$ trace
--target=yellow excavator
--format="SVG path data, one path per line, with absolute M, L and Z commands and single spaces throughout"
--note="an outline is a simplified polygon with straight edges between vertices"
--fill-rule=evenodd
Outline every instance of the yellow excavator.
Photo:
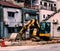
M 38 20 L 34 19 L 33 19 L 29 21 L 28 22 L 21 30 L 20 29 L 19 35 L 22 39 L 22 36 L 25 32 L 27 29 L 34 29 L 31 31 L 33 32 L 29 34 L 31 34 L 31 38 L 34 38 L 36 40 L 42 40 L 40 39 L 45 40 L 49 40 L 50 36 L 51 38 L 50 29 L 50 23 L 48 22 L 43 22 L 39 23 Z

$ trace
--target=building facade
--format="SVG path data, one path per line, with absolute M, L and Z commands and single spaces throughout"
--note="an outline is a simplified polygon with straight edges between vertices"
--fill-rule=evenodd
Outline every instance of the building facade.
M 52 37 L 60 37 L 60 10 L 58 10 L 58 12 L 53 15 L 55 16 L 52 16 L 46 20 L 46 22 L 50 22 L 51 24 L 51 32 L 50 32 Z
M 1 16 L 0 19 L 1 17 L 0 21 L 0 25 L 1 23 L 0 28 L 0 36 L 1 38 L 5 37 L 9 37 L 11 34 L 12 33 L 18 33 L 22 27 L 26 25 L 28 21 L 32 19 L 36 19 L 39 20 L 39 17 L 38 10 L 25 8 L 20 7 L 12 3 L 3 1 L 0 1 L 1 6 L 0 7 L 0 13 L 1 11 L 0 16 Z M 28 32 L 27 35 L 29 32 L 29 30 L 26 31 Z M 25 35 L 26 35 L 26 34 L 25 33 Z
M 60 1 L 58 0 L 54 1 L 50 0 L 41 0 L 40 3 L 40 7 L 39 5 L 40 9 L 39 7 L 40 13 L 40 20 L 41 18 L 40 22 L 41 21 L 47 18 L 48 17 L 50 17 L 50 15 L 56 12 L 58 12 L 56 11 L 60 9 L 59 2 L 60 4 Z
M 47 19 L 45 18 L 51 15 L 51 14 L 57 11 L 56 2 L 55 1 L 51 1 L 41 0 L 40 3 L 40 20 L 41 18 L 40 22 L 41 21 L 44 19 Z
M 16 5 L 12 4 L 8 2 L 0 1 L 1 7 L 0 5 L 0 9 L 1 15 L 0 13 L 1 18 L 0 23 L 1 24 L 0 27 L 0 36 L 3 37 L 8 37 L 11 33 L 16 32 L 18 32 L 18 29 L 21 25 L 22 27 L 21 22 L 21 16 L 22 12 L 20 7 Z
M 59 27 L 60 23 L 59 19 L 60 11 L 60 6 L 59 5 L 60 1 L 58 0 L 55 1 L 49 0 L 50 1 L 46 0 L 41 0 L 40 3 L 40 22 L 50 22 L 51 24 L 51 32 L 50 30 L 51 37 L 60 37 Z

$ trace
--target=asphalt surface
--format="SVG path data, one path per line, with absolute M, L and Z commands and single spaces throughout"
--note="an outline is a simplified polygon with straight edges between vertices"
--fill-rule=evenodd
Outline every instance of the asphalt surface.
M 60 44 L 49 44 L 51 45 L 46 45 L 38 46 L 32 49 L 22 50 L 23 51 L 60 51 Z
M 32 46 L 16 46 L 4 47 L 0 47 L 0 51 L 60 51 L 60 44 L 46 44 L 48 45 L 44 45 Z

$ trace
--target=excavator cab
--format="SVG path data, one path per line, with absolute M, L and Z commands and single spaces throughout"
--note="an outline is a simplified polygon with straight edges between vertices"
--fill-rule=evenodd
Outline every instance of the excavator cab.
M 41 39 L 45 40 L 49 40 L 51 36 L 50 32 L 51 30 L 51 23 L 49 22 L 41 22 L 40 25 L 40 34 L 39 35 Z
M 22 37 L 23 38 L 24 37 L 24 39 L 26 38 L 26 34 L 28 34 L 29 35 L 29 38 L 32 38 L 32 37 L 34 38 L 37 39 L 36 37 L 42 38 L 40 38 L 45 40 L 46 39 L 46 40 L 50 38 L 51 34 L 50 34 L 50 26 L 51 26 L 51 23 L 50 22 L 41 22 L 41 23 L 39 22 L 40 20 L 39 20 L 39 14 L 38 14 L 38 11 L 35 10 L 30 10 L 30 9 L 23 9 L 24 11 L 23 11 L 23 17 L 22 17 L 22 29 L 20 30 L 19 35 L 20 35 L 20 37 Z M 28 33 L 29 32 L 29 33 Z M 24 36 L 23 35 L 24 35 Z M 23 37 L 22 36 L 23 36 Z

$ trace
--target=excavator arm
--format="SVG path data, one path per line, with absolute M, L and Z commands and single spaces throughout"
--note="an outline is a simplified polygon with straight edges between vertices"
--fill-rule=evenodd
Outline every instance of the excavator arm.
M 22 29 L 21 29 L 19 33 L 22 38 L 23 33 L 32 26 L 37 26 L 37 28 L 41 28 L 40 27 L 38 20 L 34 19 L 33 19 L 29 21 L 28 22 Z

